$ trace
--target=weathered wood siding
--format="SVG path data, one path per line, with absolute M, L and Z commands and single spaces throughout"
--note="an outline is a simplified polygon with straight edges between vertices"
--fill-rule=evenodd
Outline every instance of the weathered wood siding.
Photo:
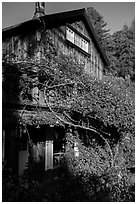
M 3 59 L 8 61 L 21 60 L 26 60 L 26 58 L 35 59 L 36 59 L 38 54 L 37 54 L 39 50 L 39 45 L 37 31 L 35 32 L 33 32 L 26 35 L 27 34 L 22 35 L 14 36 L 3 41 L 2 46 L 2 51 Z
M 103 71 L 104 65 L 100 56 L 100 55 L 95 46 L 94 43 L 90 37 L 86 28 L 83 22 L 79 21 L 81 22 L 74 23 L 70 25 L 80 32 L 89 39 L 89 55 L 91 56 L 88 56 L 78 49 L 73 47 L 67 43 L 66 38 L 66 26 L 61 26 L 61 27 L 57 29 L 53 28 L 54 29 L 49 30 L 49 35 L 50 35 L 55 46 L 62 52 L 67 55 L 71 55 L 75 57 L 81 63 L 85 64 L 85 72 L 90 74 L 100 79 L 102 79 L 103 75 Z
M 102 80 L 104 64 L 103 63 L 99 53 L 96 48 L 94 43 L 89 34 L 83 22 L 79 21 L 81 22 L 72 23 L 70 26 L 75 29 L 88 39 L 89 39 L 88 54 L 90 55 L 87 55 L 79 49 L 77 49 L 77 46 L 74 47 L 66 41 L 66 26 L 62 26 L 58 28 L 53 28 L 45 32 L 48 34 L 53 43 L 57 48 L 60 51 L 67 55 L 71 55 L 71 56 L 76 58 L 79 62 L 84 64 L 85 68 L 85 72 L 94 76 Z M 36 59 L 39 60 L 44 57 L 44 51 L 45 45 L 47 49 L 48 48 L 48 44 L 46 45 L 42 43 L 41 44 L 42 36 L 40 29 L 39 31 L 34 32 L 26 35 L 14 36 L 11 38 L 3 42 L 3 58 L 5 58 L 9 61 L 18 60 L 24 60 L 28 57 L 32 59 Z

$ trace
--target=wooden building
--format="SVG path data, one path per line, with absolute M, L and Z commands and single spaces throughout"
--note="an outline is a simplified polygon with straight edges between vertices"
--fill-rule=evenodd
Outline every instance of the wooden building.
M 36 3 L 35 12 L 33 19 L 14 26 L 3 29 L 2 34 L 3 60 L 4 61 L 9 63 L 15 60 L 22 61 L 28 59 L 39 60 L 45 59 L 44 52 L 45 46 L 48 47 L 48 43 L 45 38 L 49 38 L 56 47 L 58 51 L 76 58 L 79 62 L 83 64 L 85 73 L 87 73 L 102 80 L 104 67 L 108 65 L 108 60 L 102 48 L 98 38 L 84 9 L 75 10 L 47 15 L 45 15 L 45 3 L 41 2 L 42 3 Z M 17 128 L 17 120 L 22 113 L 23 105 L 16 98 L 8 95 L 3 88 L 3 160 L 6 160 L 12 168 L 20 173 L 25 169 L 29 154 L 33 153 L 36 162 L 42 165 L 45 170 L 50 169 L 59 165 L 60 159 L 64 150 L 63 137 L 65 130 L 59 124 L 56 128 L 55 123 L 59 123 L 53 115 L 44 108 L 44 102 L 39 93 L 39 103 L 47 120 L 47 124 L 42 126 L 39 128 L 34 128 L 33 126 L 29 126 L 29 134 L 33 142 L 33 146 L 30 151 L 26 134 L 27 129 L 21 128 Z M 34 100 L 29 106 L 28 110 L 25 110 L 25 116 L 35 115 L 34 107 L 35 103 Z M 32 93 L 38 94 L 39 90 L 36 86 Z M 42 34 L 46 32 L 46 36 Z M 49 123 L 49 117 L 51 121 Z

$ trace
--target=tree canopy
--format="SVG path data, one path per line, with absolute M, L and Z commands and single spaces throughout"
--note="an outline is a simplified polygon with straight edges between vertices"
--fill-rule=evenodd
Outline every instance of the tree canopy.
M 87 13 L 92 24 L 99 38 L 101 44 L 104 49 L 107 50 L 107 44 L 110 37 L 109 30 L 110 32 L 110 30 L 106 28 L 107 24 L 104 20 L 103 16 L 102 16 L 92 7 L 88 7 L 87 9 Z
M 117 74 L 117 76 L 121 76 L 124 78 L 128 76 L 130 76 L 133 82 L 135 79 L 135 38 L 134 40 L 135 31 L 133 25 L 133 23 L 131 27 L 129 27 L 125 25 L 122 30 L 117 32 L 113 34 L 112 39 L 114 43 L 114 50 L 113 55 L 116 59 L 116 61 L 114 69 L 116 70 Z
M 111 35 L 109 32 L 111 30 L 106 29 L 106 27 L 107 23 L 105 22 L 103 18 L 94 8 L 91 7 L 87 8 L 87 13 L 94 28 L 106 53 L 108 57 L 110 62 L 110 66 L 105 71 L 111 73 L 115 76 L 126 78 L 129 77 L 133 82 L 135 79 L 135 20 L 132 21 L 130 26 L 125 25 L 122 30 L 118 31 Z

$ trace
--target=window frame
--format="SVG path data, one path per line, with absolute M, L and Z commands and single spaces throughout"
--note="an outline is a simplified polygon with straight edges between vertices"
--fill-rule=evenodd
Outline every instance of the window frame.
M 77 30 L 73 27 L 70 25 L 66 25 L 66 40 L 72 45 L 80 51 L 85 54 L 89 57 L 90 57 L 89 49 L 90 45 L 90 40 Z M 67 32 L 68 30 L 72 31 L 74 35 L 73 38 L 73 43 L 72 40 L 69 40 Z M 80 40 L 79 44 L 78 42 L 78 37 Z

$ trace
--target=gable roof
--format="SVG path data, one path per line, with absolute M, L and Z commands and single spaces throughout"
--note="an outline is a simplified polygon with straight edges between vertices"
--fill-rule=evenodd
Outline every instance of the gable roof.
M 90 35 L 94 42 L 97 49 L 98 50 L 105 65 L 109 65 L 109 62 L 107 57 L 101 45 L 98 37 L 90 21 L 85 9 L 78 9 L 80 10 L 75 10 L 58 13 L 51 14 L 43 16 L 39 18 L 33 19 L 7 28 L 3 29 L 2 36 L 3 40 L 12 36 L 19 35 L 19 34 L 28 33 L 41 27 L 41 26 L 45 26 L 46 29 L 49 29 L 58 27 L 67 23 L 72 23 L 78 21 L 83 21 Z

